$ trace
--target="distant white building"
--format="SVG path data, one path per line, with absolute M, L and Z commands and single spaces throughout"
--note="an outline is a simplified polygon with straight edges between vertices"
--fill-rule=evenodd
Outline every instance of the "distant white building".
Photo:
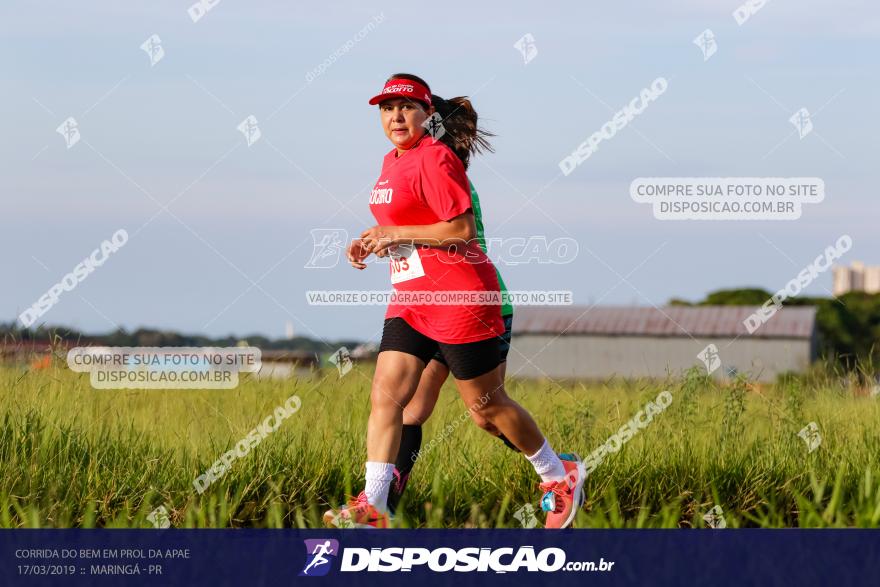
M 853 261 L 850 267 L 842 266 L 837 266 L 833 267 L 833 296 L 839 296 L 851 291 L 859 291 L 873 294 L 880 293 L 880 266 L 867 266 L 863 263 L 859 261 Z
M 562 379 L 662 378 L 669 374 L 675 375 L 695 365 L 717 377 L 725 378 L 741 372 L 756 381 L 773 381 L 780 373 L 805 371 L 817 356 L 816 307 L 784 307 L 751 335 L 742 322 L 758 308 L 750 306 L 593 307 L 587 306 L 547 307 L 525 307 L 516 309 L 513 322 L 512 347 L 508 356 L 507 376 Z

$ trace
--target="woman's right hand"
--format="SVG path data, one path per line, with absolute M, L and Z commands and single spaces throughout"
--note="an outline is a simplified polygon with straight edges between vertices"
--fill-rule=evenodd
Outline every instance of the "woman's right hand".
M 356 239 L 351 242 L 347 249 L 347 256 L 351 266 L 362 271 L 367 266 L 363 261 L 369 256 L 370 252 L 366 247 L 362 239 Z

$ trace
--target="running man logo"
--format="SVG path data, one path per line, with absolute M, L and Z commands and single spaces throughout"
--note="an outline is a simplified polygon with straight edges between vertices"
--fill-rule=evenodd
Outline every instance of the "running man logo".
M 333 355 L 329 358 L 329 362 L 333 364 L 337 367 L 340 379 L 352 369 L 353 363 L 351 359 L 349 350 L 344 346 L 333 353 Z
M 150 59 L 150 64 L 152 68 L 154 66 L 164 57 L 165 53 L 161 44 L 162 42 L 158 35 L 154 34 L 149 38 L 140 46 L 148 55 Z
M 343 229 L 326 229 L 320 228 L 310 230 L 313 241 L 313 251 L 311 257 L 304 267 L 309 269 L 314 268 L 332 268 L 336 266 L 343 251 L 348 237 L 347 232 Z
M 802 139 L 810 133 L 813 129 L 813 125 L 811 121 L 811 117 L 809 111 L 805 108 L 800 108 L 795 114 L 791 116 L 789 120 L 796 128 L 800 139 Z
M 250 147 L 261 138 L 261 132 L 258 126 L 258 122 L 254 115 L 250 115 L 238 125 L 237 129 L 245 136 L 247 145 L 249 147 Z
M 538 52 L 533 35 L 531 33 L 527 33 L 517 41 L 513 46 L 520 51 L 523 57 L 525 66 L 526 65 L 535 58 Z
M 715 54 L 717 50 L 717 45 L 714 34 L 711 29 L 705 29 L 698 37 L 694 39 L 693 43 L 701 49 L 703 54 L 704 62 L 708 60 L 711 56 Z
M 336 557 L 339 552 L 339 544 L 337 540 L 331 539 L 304 539 L 307 557 L 305 565 L 299 576 L 305 576 L 312 577 L 325 575 L 330 571 L 331 565 L 331 559 L 327 557 Z
M 811 421 L 802 429 L 798 432 L 798 436 L 807 444 L 808 453 L 811 453 L 821 445 L 822 441 L 822 437 L 816 422 Z
M 708 513 L 703 516 L 703 519 L 707 526 L 714 529 L 723 529 L 727 527 L 726 521 L 723 515 L 723 510 L 720 505 L 715 505 Z
M 165 529 L 169 528 L 171 524 L 169 515 L 167 510 L 164 506 L 160 506 L 154 510 L 147 516 L 147 520 L 156 528 Z
M 422 125 L 430 136 L 436 141 L 442 138 L 446 132 L 445 128 L 442 123 L 443 119 L 439 113 L 435 111 L 432 115 L 423 122 Z
M 537 527 L 539 522 L 535 514 L 535 507 L 530 503 L 526 503 L 514 512 L 513 516 L 520 524 L 524 528 L 531 529 Z
M 78 123 L 73 117 L 69 117 L 55 130 L 64 137 L 66 143 L 67 149 L 72 148 L 80 139 L 80 133 L 78 129 Z
M 707 375 L 711 374 L 721 366 L 721 360 L 716 344 L 709 344 L 696 356 L 706 365 Z

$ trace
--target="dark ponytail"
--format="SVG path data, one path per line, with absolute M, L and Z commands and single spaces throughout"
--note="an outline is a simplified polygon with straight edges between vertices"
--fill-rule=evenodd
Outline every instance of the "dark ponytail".
M 494 136 L 494 134 L 478 127 L 478 116 L 469 99 L 464 96 L 457 97 L 446 100 L 432 93 L 431 98 L 434 108 L 441 118 L 443 133 L 439 140 L 451 148 L 462 162 L 467 170 L 471 154 L 477 154 L 485 152 L 494 152 L 487 138 Z M 388 79 L 406 79 L 420 83 L 430 90 L 429 85 L 422 79 L 415 75 L 404 73 L 392 74 Z

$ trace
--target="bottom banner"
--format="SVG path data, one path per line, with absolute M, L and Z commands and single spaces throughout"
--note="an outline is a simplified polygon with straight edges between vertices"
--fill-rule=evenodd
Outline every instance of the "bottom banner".
M 417 581 L 419 586 L 448 584 L 561 585 L 694 585 L 847 585 L 876 583 L 880 567 L 880 532 L 869 530 L 620 530 L 266 530 L 240 529 L 228 530 L 0 530 L 0 585 L 286 585 L 290 584 L 403 585 Z

